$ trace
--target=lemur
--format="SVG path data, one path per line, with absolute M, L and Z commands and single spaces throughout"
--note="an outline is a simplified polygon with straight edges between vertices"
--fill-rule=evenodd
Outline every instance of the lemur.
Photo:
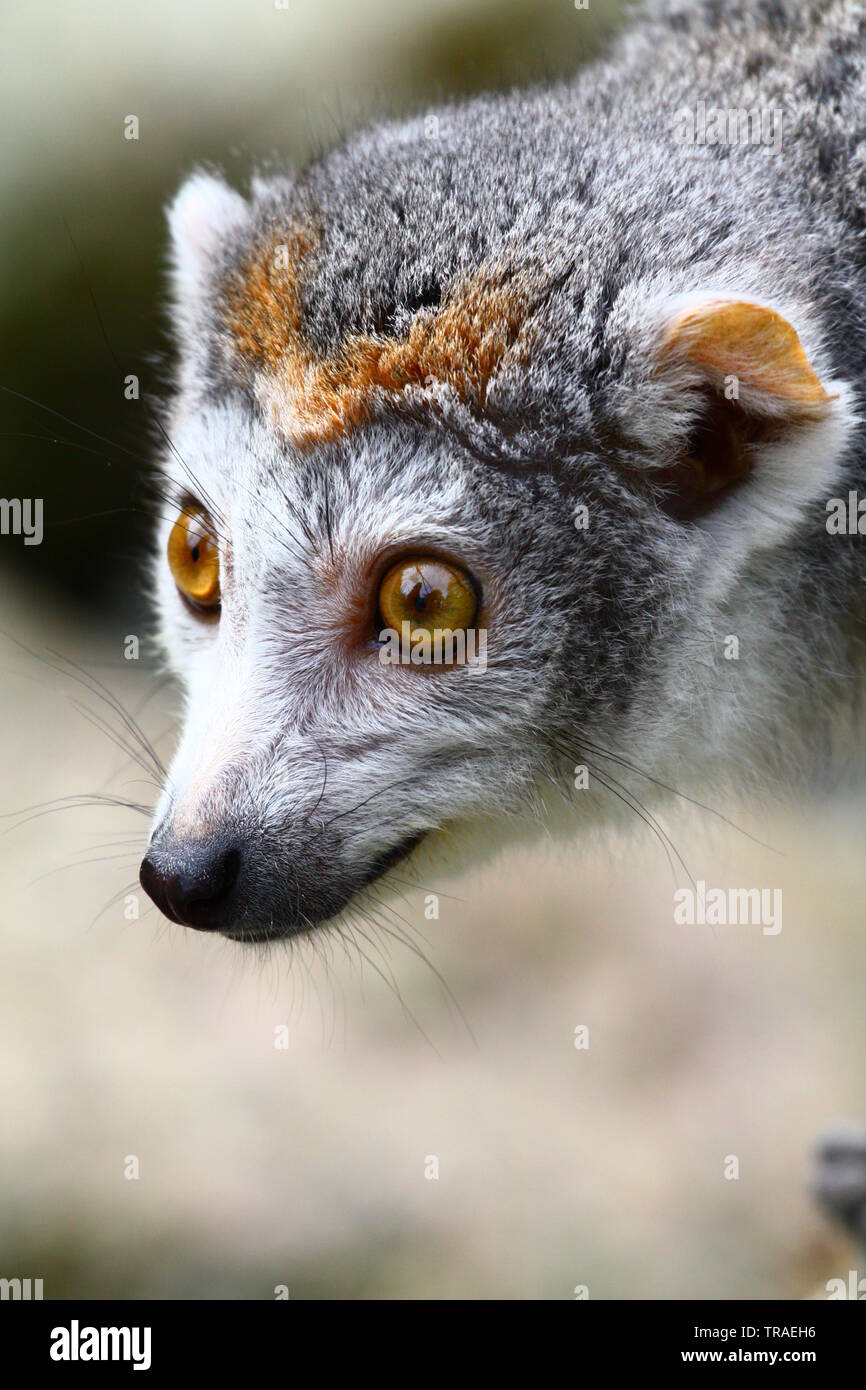
M 624 800 L 813 783 L 862 762 L 864 428 L 858 411 L 866 356 L 866 6 L 862 0 L 649 0 L 602 58 L 569 82 L 471 100 L 360 130 L 299 173 L 257 174 L 246 197 L 204 169 L 191 174 L 169 207 L 174 325 L 181 350 L 160 468 L 171 478 L 171 513 L 160 526 L 153 569 L 162 645 L 185 690 L 185 721 L 141 869 L 142 884 L 168 919 L 251 943 L 289 937 L 335 919 L 368 892 L 511 843 L 538 823 L 596 825 Z M 425 633 L 485 634 L 486 665 L 424 655 Z M 412 639 L 398 659 L 383 661 L 384 633 Z M 753 127 L 767 112 L 777 122 L 771 142 Z

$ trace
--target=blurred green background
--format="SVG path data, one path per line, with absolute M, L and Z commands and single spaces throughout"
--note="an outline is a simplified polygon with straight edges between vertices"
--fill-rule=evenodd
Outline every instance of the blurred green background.
M 709 881 L 781 884 L 787 908 L 782 936 L 674 928 L 670 877 L 660 847 L 631 828 L 596 848 L 528 849 L 440 889 L 440 920 L 425 920 L 423 890 L 406 890 L 405 926 L 436 970 L 370 927 L 363 954 L 332 938 L 262 959 L 163 923 L 135 893 L 145 822 L 118 809 L 73 806 L 44 818 L 24 808 L 92 791 L 151 802 L 155 788 L 87 718 L 108 713 L 97 691 L 81 689 L 72 660 L 117 693 L 168 757 L 178 708 L 149 643 L 141 562 L 150 526 L 141 471 L 154 452 L 144 404 L 124 400 L 123 376 L 138 374 L 145 398 L 160 390 L 171 358 L 164 314 L 164 205 L 193 163 L 215 161 L 240 185 L 256 159 L 302 161 L 366 115 L 422 108 L 438 97 L 569 72 L 593 53 L 621 19 L 622 5 L 596 0 L 579 12 L 570 0 L 288 0 L 122 3 L 6 4 L 0 15 L 0 438 L 0 495 L 46 498 L 46 540 L 40 548 L 0 543 L 0 1056 L 0 1276 L 44 1278 L 46 1296 L 270 1296 L 284 1283 L 293 1296 L 571 1297 L 580 1284 L 594 1297 L 747 1297 L 809 1293 L 852 1267 L 857 1255 L 813 1207 L 807 1189 L 810 1148 L 820 1125 L 862 1112 L 864 1051 L 861 803 L 736 812 L 778 855 L 695 815 L 668 824 L 693 872 Z M 126 634 L 143 634 L 141 662 L 122 660 Z M 741 1180 L 724 1181 L 724 1159 L 740 1156 Z M 128 114 L 140 118 L 139 142 L 122 136 Z M 574 1049 L 577 1026 L 590 1028 L 590 1050 Z M 456 1012 L 436 973 L 442 973 L 466 1016 Z M 129 1155 L 139 1159 L 139 1178 L 125 1177 Z

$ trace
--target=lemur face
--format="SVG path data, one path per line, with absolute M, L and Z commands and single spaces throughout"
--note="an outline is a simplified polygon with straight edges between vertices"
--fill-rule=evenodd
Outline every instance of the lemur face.
M 387 885 L 434 874 L 438 858 L 474 854 L 477 827 L 491 824 L 495 841 L 580 790 L 577 811 L 592 822 L 618 797 L 616 772 L 637 768 L 657 784 L 685 751 L 695 764 L 722 742 L 730 755 L 750 688 L 771 705 L 763 671 L 755 665 L 737 689 L 720 690 L 715 663 L 726 635 L 759 623 L 766 638 L 792 568 L 787 550 L 823 501 L 852 427 L 846 385 L 832 379 L 811 305 L 792 289 L 768 295 L 769 264 L 701 265 L 660 217 L 628 259 L 608 234 L 615 212 L 558 193 L 546 207 L 517 206 L 504 183 L 455 178 L 412 125 L 336 154 L 299 183 L 257 184 L 249 202 L 210 176 L 195 175 L 170 210 L 181 369 L 161 464 L 164 492 L 155 568 L 163 645 L 186 690 L 185 722 L 140 878 L 167 917 L 246 941 L 301 933 Z
M 616 547 L 589 539 L 576 547 L 572 501 L 551 477 L 516 478 L 433 431 L 400 420 L 372 424 L 364 435 L 292 454 L 239 399 L 201 411 L 172 429 L 174 483 L 164 502 L 156 569 L 164 645 L 186 688 L 186 719 L 142 873 L 142 882 L 168 917 L 250 941 L 293 933 L 328 919 L 386 875 L 398 884 L 467 849 L 473 823 L 534 808 L 536 782 L 580 754 L 574 717 L 589 731 L 597 707 L 623 702 L 658 618 L 650 573 L 622 563 L 638 532 L 623 531 Z M 381 635 L 408 623 L 414 636 L 425 628 L 469 632 L 466 658 L 435 663 L 416 639 L 404 652 Z M 614 650 L 599 652 L 598 632 L 621 607 L 631 604 L 631 636 Z M 636 583 L 643 616 L 628 593 Z M 587 491 L 584 504 L 603 505 Z
M 158 577 L 165 638 L 188 691 L 186 728 L 172 768 L 148 861 L 157 873 L 178 877 L 156 901 L 180 920 L 248 937 L 283 935 L 329 918 L 439 825 L 480 809 L 530 768 L 514 725 L 512 642 L 506 628 L 486 671 L 465 662 L 439 666 L 385 661 L 382 629 L 425 626 L 496 633 L 506 610 L 515 626 L 533 613 L 531 574 L 508 576 L 482 499 L 473 495 L 472 469 L 434 451 L 418 429 L 378 427 L 351 447 L 335 444 L 294 458 L 241 402 L 216 407 L 179 426 L 173 440 L 196 482 L 177 470 L 176 512 L 165 516 L 159 550 L 181 552 L 174 564 L 161 559 Z M 201 891 L 199 861 L 212 866 L 214 855 L 234 872 L 231 900 Z M 195 898 L 183 897 L 186 878 L 194 882 Z

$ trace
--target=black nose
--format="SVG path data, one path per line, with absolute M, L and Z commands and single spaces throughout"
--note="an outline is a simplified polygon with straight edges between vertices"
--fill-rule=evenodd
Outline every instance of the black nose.
M 174 922 L 201 930 L 223 930 L 229 923 L 234 911 L 236 895 L 235 891 L 241 866 L 241 852 L 237 845 L 213 841 L 191 843 L 186 842 L 168 849 L 152 844 L 140 867 L 140 884 L 163 914 Z

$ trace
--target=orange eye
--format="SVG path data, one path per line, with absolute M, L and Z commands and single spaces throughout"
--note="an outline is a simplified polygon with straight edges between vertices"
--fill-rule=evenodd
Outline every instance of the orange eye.
M 204 510 L 194 505 L 183 510 L 173 527 L 168 540 L 167 554 L 170 570 L 180 592 L 194 605 L 204 608 L 214 608 L 220 604 L 220 573 L 218 543 L 211 521 Z
M 478 602 L 475 586 L 465 571 L 432 557 L 411 557 L 399 560 L 385 575 L 379 590 L 379 609 L 384 625 L 400 633 L 403 621 L 408 621 L 414 630 L 425 630 L 430 633 L 447 630 L 455 631 L 470 628 L 476 615 Z

